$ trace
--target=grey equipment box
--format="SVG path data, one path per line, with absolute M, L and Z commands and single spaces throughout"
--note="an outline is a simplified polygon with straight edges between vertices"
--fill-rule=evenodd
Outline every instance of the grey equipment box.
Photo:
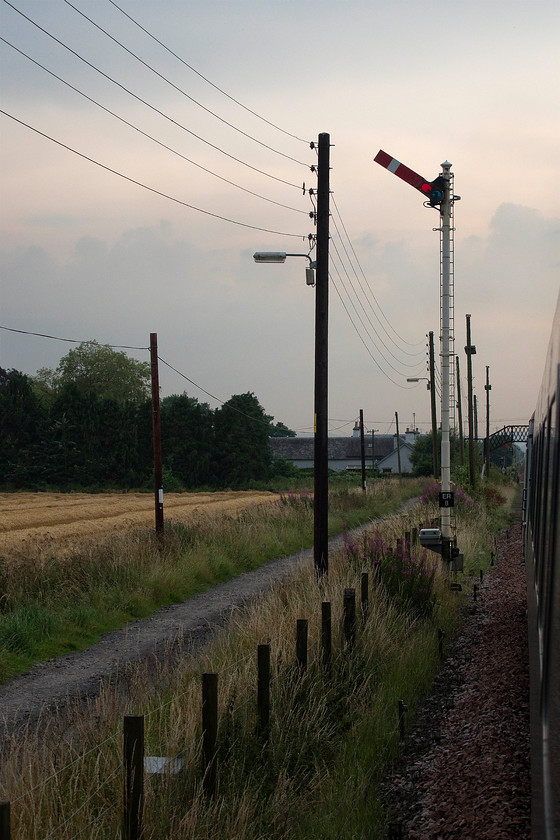
M 442 540 L 441 531 L 435 528 L 429 528 L 425 529 L 421 529 L 419 535 L 420 545 L 427 547 L 433 547 L 441 545 Z

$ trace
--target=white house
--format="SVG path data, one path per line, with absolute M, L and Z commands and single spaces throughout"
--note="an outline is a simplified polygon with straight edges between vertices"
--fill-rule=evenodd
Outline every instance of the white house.
M 359 427 L 357 423 L 351 437 L 328 437 L 328 466 L 330 470 L 337 471 L 361 468 L 361 444 Z M 314 468 L 314 439 L 310 437 L 271 437 L 270 442 L 273 458 L 291 461 L 297 468 Z M 397 435 L 373 435 L 375 451 L 375 469 L 388 473 L 398 473 Z M 407 429 L 404 435 L 400 434 L 400 456 L 402 473 L 412 473 L 411 452 L 419 431 Z M 366 468 L 370 469 L 372 465 L 372 436 L 368 433 L 365 437 L 365 456 Z

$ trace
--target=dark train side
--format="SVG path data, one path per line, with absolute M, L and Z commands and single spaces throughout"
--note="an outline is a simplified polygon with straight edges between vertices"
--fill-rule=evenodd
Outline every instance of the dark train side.
M 531 675 L 531 765 L 532 789 L 532 840 L 558 840 L 560 836 L 560 532 L 560 300 L 559 296 L 541 387 L 535 412 L 530 422 L 527 447 L 523 515 L 524 531 L 524 549 L 527 573 L 530 671 Z

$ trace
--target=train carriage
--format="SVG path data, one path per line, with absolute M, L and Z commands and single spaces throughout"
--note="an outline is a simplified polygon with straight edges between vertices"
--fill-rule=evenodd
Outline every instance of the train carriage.
M 532 840 L 558 840 L 560 834 L 560 524 L 560 301 L 559 297 L 546 359 L 544 374 L 535 412 L 530 423 L 527 447 L 524 498 L 524 547 L 527 572 L 530 670 L 531 674 L 531 766 L 532 788 Z

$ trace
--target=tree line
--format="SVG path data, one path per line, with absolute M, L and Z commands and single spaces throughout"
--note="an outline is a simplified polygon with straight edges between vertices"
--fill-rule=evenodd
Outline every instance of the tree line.
M 40 369 L 34 378 L 15 370 L 0 369 L 0 486 L 5 490 L 147 488 L 152 487 L 152 405 L 150 395 L 150 365 L 130 359 L 126 354 L 88 341 L 72 350 L 62 359 L 56 370 Z M 235 487 L 269 479 L 274 471 L 268 436 L 294 433 L 265 413 L 256 396 L 251 392 L 234 396 L 215 410 L 185 393 L 164 397 L 160 405 L 164 478 L 164 484 L 167 490 Z

